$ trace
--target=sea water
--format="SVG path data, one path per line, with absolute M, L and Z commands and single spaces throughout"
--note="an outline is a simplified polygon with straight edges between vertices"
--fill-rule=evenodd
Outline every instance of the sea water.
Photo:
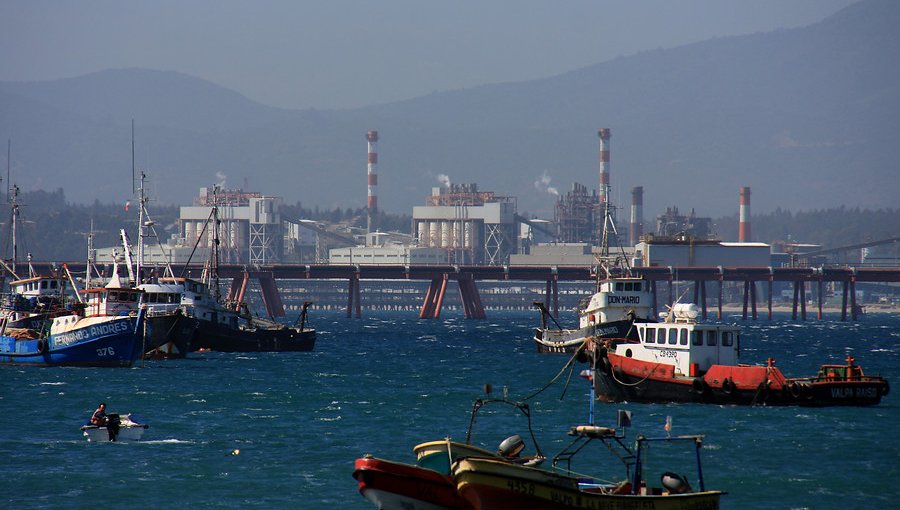
M 488 321 L 466 320 L 449 310 L 438 320 L 418 320 L 412 312 L 368 312 L 359 320 L 336 314 L 312 313 L 312 324 L 320 332 L 314 353 L 193 354 L 183 360 L 147 362 L 130 369 L 0 367 L 0 503 L 9 509 L 126 507 L 131 508 L 373 508 L 358 492 L 352 473 L 355 459 L 365 454 L 396 461 L 414 463 L 412 448 L 417 443 L 446 438 L 464 441 L 473 400 L 484 395 L 484 384 L 492 385 L 492 396 L 527 401 L 538 446 L 550 458 L 569 444 L 568 428 L 590 420 L 589 384 L 577 374 L 584 366 L 567 367 L 568 355 L 539 355 L 531 339 L 536 313 L 489 311 Z M 859 408 L 742 407 L 689 404 L 596 404 L 593 411 L 596 424 L 613 425 L 617 408 L 633 412 L 630 435 L 663 436 L 667 416 L 672 418 L 672 434 L 704 434 L 703 467 L 707 489 L 724 490 L 723 509 L 785 508 L 900 508 L 900 392 L 892 392 L 878 406 Z M 743 322 L 742 355 L 746 363 L 763 363 L 770 356 L 787 376 L 813 376 L 821 363 L 842 362 L 850 353 L 868 374 L 884 374 L 900 390 L 900 316 L 871 314 L 857 322 L 776 320 Z M 133 412 L 150 425 L 141 442 L 89 444 L 78 429 L 102 400 L 111 412 Z M 520 434 L 534 451 L 526 419 L 513 408 L 492 407 L 479 414 L 472 441 L 491 450 L 506 436 Z M 625 475 L 623 465 L 603 449 L 581 456 L 579 469 L 615 480 Z M 671 459 L 654 447 L 651 460 Z M 689 462 L 678 470 L 694 481 Z

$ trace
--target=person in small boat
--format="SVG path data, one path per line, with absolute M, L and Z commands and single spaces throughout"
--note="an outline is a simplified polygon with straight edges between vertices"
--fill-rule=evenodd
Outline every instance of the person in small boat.
M 98 407 L 93 413 L 90 419 L 90 424 L 98 426 L 104 426 L 108 423 L 108 418 L 106 412 L 106 403 L 101 402 Z

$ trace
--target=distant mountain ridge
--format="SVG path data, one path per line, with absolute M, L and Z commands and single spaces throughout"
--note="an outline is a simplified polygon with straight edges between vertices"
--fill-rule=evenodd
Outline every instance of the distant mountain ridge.
M 147 171 L 155 198 L 166 204 L 188 203 L 200 188 L 226 178 L 226 187 L 241 187 L 246 177 L 249 188 L 307 205 L 358 207 L 366 202 L 366 130 L 379 130 L 379 206 L 398 213 L 422 203 L 442 173 L 455 182 L 477 182 L 480 188 L 518 197 L 519 212 L 552 216 L 555 197 L 534 182 L 546 174 L 551 186 L 564 193 L 575 182 L 597 187 L 597 127 L 612 128 L 611 171 L 614 202 L 627 208 L 632 185 L 645 186 L 645 223 L 668 204 L 713 217 L 737 211 L 739 186 L 753 187 L 753 210 L 814 209 L 837 206 L 894 207 L 898 190 L 897 163 L 900 159 L 900 74 L 897 64 L 900 47 L 900 2 L 868 0 L 850 6 L 819 23 L 803 28 L 717 39 L 615 59 L 546 79 L 469 88 L 351 110 L 287 110 L 269 107 L 207 81 L 172 72 L 124 69 L 47 82 L 0 82 L 0 136 L 13 139 L 12 180 L 27 189 L 64 187 L 68 199 L 83 203 L 125 200 L 131 193 L 131 118 L 137 125 L 136 156 L 138 167 Z

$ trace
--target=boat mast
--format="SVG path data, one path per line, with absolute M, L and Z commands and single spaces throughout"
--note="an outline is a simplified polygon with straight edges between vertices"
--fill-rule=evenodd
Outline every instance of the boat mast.
M 213 190 L 213 205 L 212 209 L 213 223 L 213 233 L 214 237 L 211 255 L 210 266 L 210 281 L 212 288 L 214 300 L 218 303 L 221 297 L 219 286 L 219 246 L 220 242 L 219 235 L 219 224 L 218 209 L 220 189 L 218 183 Z
M 136 269 L 136 280 L 134 285 L 138 285 L 142 283 L 142 268 L 144 264 L 144 236 L 145 238 L 144 228 L 145 218 L 144 220 L 146 199 L 144 192 L 144 187 L 145 173 L 141 170 L 140 175 L 139 200 L 138 241 L 139 239 Z
M 18 269 L 17 264 L 18 260 L 17 241 L 17 225 L 19 214 L 19 208 L 17 200 L 19 192 L 19 189 L 17 185 L 12 185 L 12 192 L 11 219 L 12 243 L 12 267 L 15 274 L 18 274 Z

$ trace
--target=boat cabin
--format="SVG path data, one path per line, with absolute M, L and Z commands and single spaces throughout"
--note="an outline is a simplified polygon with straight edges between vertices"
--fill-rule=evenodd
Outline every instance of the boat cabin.
M 738 365 L 740 352 L 740 327 L 732 325 L 701 324 L 696 321 L 697 312 L 696 305 L 677 305 L 668 315 L 665 322 L 653 323 L 635 323 L 639 340 L 619 343 L 614 351 L 617 355 L 649 362 L 659 362 L 669 365 L 674 365 L 675 374 L 694 377 L 702 375 L 713 365 Z
M 57 296 L 60 294 L 62 287 L 57 279 L 49 277 L 39 276 L 10 282 L 10 286 L 11 292 L 18 294 L 27 298 L 37 298 L 45 296 Z
M 114 316 L 127 315 L 137 312 L 138 308 L 142 301 L 141 296 L 143 292 L 137 289 L 112 287 L 104 287 L 100 288 L 88 289 L 81 292 L 85 295 L 85 311 L 87 316 Z
M 650 282 L 640 278 L 610 278 L 600 282 L 598 291 L 592 296 L 587 304 L 580 309 L 580 328 L 608 322 L 628 319 L 630 314 L 640 318 L 650 318 L 653 296 L 650 287 Z
M 169 313 L 176 311 L 181 308 L 185 287 L 183 281 L 173 281 L 175 280 L 184 280 L 168 278 L 165 282 L 161 281 L 154 283 L 147 283 L 139 285 L 138 289 L 144 292 L 143 300 L 147 307 L 148 314 Z

